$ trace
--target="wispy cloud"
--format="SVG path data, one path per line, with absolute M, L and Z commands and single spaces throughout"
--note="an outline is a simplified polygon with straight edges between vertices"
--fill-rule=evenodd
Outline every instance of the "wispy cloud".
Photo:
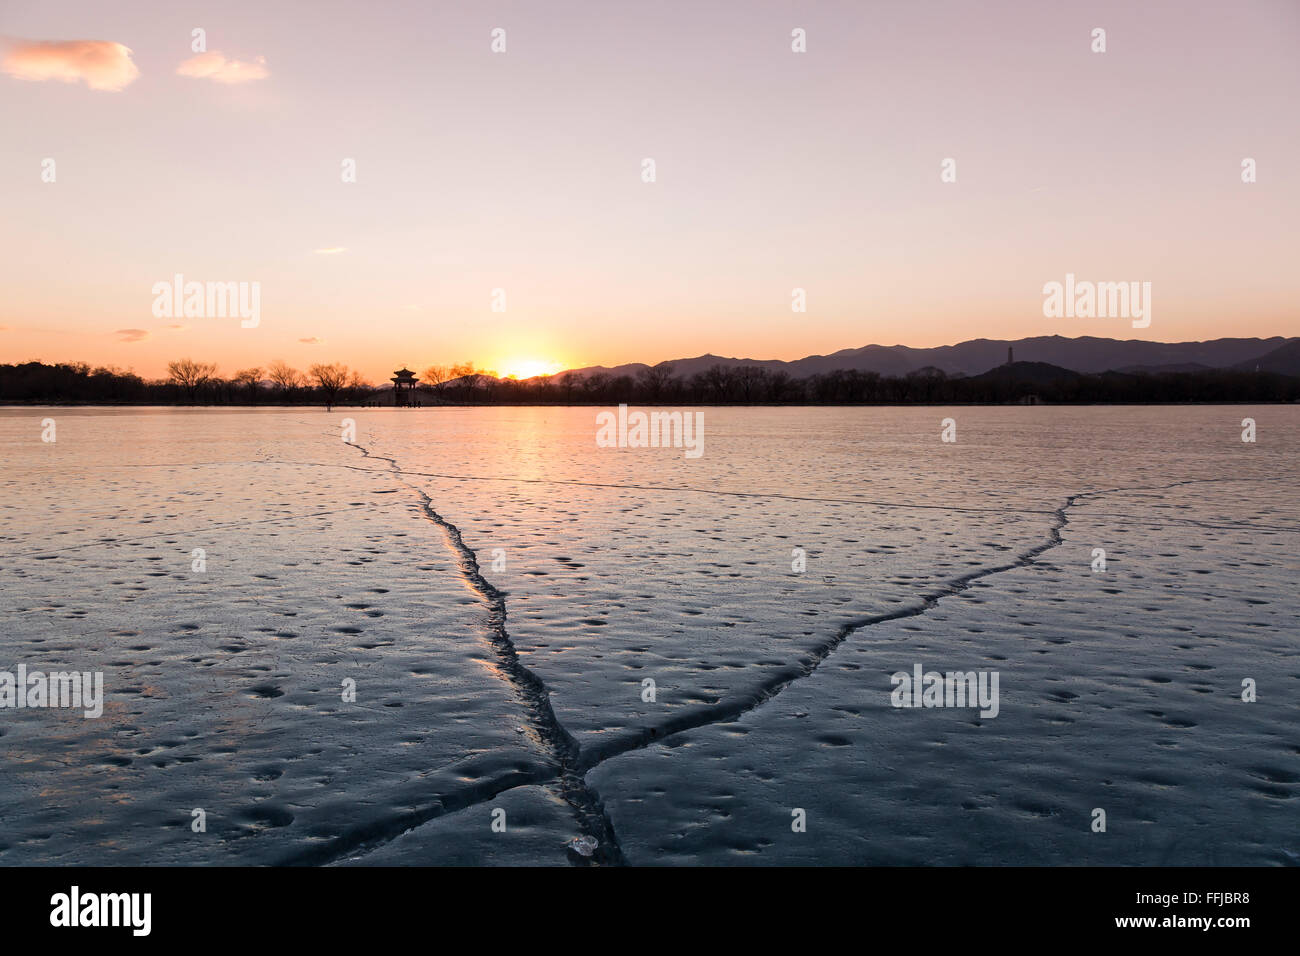
M 265 58 L 260 56 L 248 61 L 227 58 L 218 51 L 209 51 L 192 57 L 182 62 L 176 71 L 179 75 L 196 78 L 204 78 L 226 84 L 238 84 L 262 79 L 270 75 L 265 65 Z
M 175 331 L 183 330 L 187 328 L 187 326 L 180 324 L 170 324 L 165 327 L 170 330 L 177 330 Z
M 305 344 L 315 345 L 316 344 L 324 344 L 324 339 L 316 337 L 308 337 L 304 338 L 300 338 L 298 341 Z
M 120 329 L 115 332 L 121 342 L 135 342 L 142 341 L 149 338 L 150 334 L 147 330 L 141 329 Z
M 140 73 L 131 58 L 132 51 L 120 43 L 96 40 L 56 41 L 18 41 L 9 42 L 3 61 L 3 70 L 11 76 L 28 81 L 56 80 L 72 83 L 83 81 L 91 90 L 120 91 L 136 79 Z
M 346 247 L 329 247 L 314 250 L 315 254 L 328 255 L 332 255 L 341 253 L 346 251 Z

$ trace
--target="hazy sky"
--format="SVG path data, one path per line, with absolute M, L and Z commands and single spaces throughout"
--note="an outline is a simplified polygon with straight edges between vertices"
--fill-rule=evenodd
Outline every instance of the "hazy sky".
M 0 210 L 0 360 L 87 360 L 159 375 L 170 357 L 214 359 L 224 372 L 271 361 L 345 361 L 377 379 L 397 367 L 470 360 L 508 373 L 531 361 L 566 366 L 657 360 L 706 353 L 788 359 L 872 343 L 930 346 L 974 338 L 1060 333 L 1178 341 L 1232 335 L 1300 335 L 1295 298 L 1300 200 L 1300 2 L 1020 2 L 691 0 L 523 0 L 519 2 L 74 2 L 6 0 L 0 8 Z M 1070 272 L 1085 280 L 1152 282 L 1152 326 L 1137 332 L 1125 318 L 1045 319 L 1042 286 Z M 261 322 L 255 329 L 225 318 L 155 318 L 152 287 L 178 273 L 190 280 L 260 282 Z M 807 313 L 791 312 L 792 288 L 806 289 Z M 956 159 L 957 182 L 940 182 L 941 161 Z M 1256 159 L 1258 182 L 1240 181 L 1245 157 Z M 206 30 L 206 56 L 192 51 L 192 29 Z M 807 53 L 791 52 L 793 29 L 806 30 Z M 1092 52 L 1094 27 L 1106 29 L 1106 53 Z M 506 30 L 506 53 L 490 50 L 495 27 Z M 642 159 L 655 160 L 657 182 L 642 182 Z M 341 181 L 344 159 L 356 159 L 356 183 Z M 506 290 L 506 312 L 491 311 L 495 288 Z M 42 181 L 45 159 L 54 159 L 55 181 Z

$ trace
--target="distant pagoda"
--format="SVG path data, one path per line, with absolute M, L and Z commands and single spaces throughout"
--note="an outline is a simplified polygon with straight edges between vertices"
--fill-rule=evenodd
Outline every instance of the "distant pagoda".
M 394 384 L 394 396 L 395 406 L 402 407 L 409 407 L 415 404 L 415 391 L 417 379 L 415 373 L 405 368 L 395 371 L 394 376 L 390 379 Z

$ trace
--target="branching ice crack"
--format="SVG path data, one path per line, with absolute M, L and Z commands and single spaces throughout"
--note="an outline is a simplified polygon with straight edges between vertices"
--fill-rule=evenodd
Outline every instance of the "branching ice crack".
M 645 729 L 644 733 L 584 749 L 555 716 L 544 682 L 522 662 L 507 630 L 505 596 L 482 575 L 474 552 L 465 543 L 459 529 L 436 511 L 429 495 L 406 479 L 410 476 L 437 477 L 418 472 L 405 473 L 393 458 L 377 455 L 358 443 L 348 442 L 366 457 L 385 461 L 400 480 L 419 495 L 426 516 L 442 530 L 451 549 L 457 554 L 460 573 L 489 611 L 489 637 L 506 676 L 525 709 L 536 733 L 557 768 L 554 776 L 544 779 L 524 779 L 502 784 L 479 799 L 448 805 L 445 799 L 422 815 L 426 820 L 455 809 L 476 805 L 516 787 L 542 783 L 558 783 L 560 794 L 574 811 L 581 828 L 600 842 L 594 862 L 619 865 L 626 862 L 603 803 L 585 778 L 592 769 L 612 758 L 663 741 L 675 734 L 733 720 L 762 706 L 796 682 L 809 676 L 851 636 L 874 625 L 923 615 L 947 598 L 967 590 L 976 581 L 1033 564 L 1041 555 L 1063 543 L 1062 531 L 1069 522 L 1068 511 L 1084 499 L 1119 493 L 1156 492 L 1190 484 L 1236 480 L 1283 480 L 1279 479 L 1190 479 L 1152 487 L 1116 488 L 1071 494 L 1058 509 L 1033 512 L 1052 516 L 1047 539 L 1019 553 L 1013 561 L 952 578 L 922 594 L 918 603 L 886 613 L 864 617 L 843 625 L 835 635 L 815 647 L 781 675 L 747 695 L 718 702 Z M 368 848 L 415 826 L 405 817 L 400 825 L 374 826 L 376 837 L 364 842 L 354 838 L 335 843 L 334 857 L 363 845 Z M 868 504 L 872 502 L 842 499 L 843 503 Z

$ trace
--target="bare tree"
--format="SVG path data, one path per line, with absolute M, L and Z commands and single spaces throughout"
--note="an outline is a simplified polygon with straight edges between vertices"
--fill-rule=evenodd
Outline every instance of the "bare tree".
M 560 383 L 564 396 L 566 402 L 571 401 L 574 390 L 578 383 L 577 377 L 571 372 L 567 372 L 560 378 Z
M 275 360 L 268 365 L 267 375 L 276 386 L 285 391 L 292 391 L 305 383 L 302 373 L 291 367 L 282 360 Z
M 702 373 L 705 386 L 712 394 L 715 401 L 723 401 L 727 396 L 730 390 L 731 374 L 729 370 L 715 363 Z
M 459 381 L 471 395 L 484 383 L 486 374 L 476 368 L 473 362 L 465 362 L 453 366 L 450 371 L 452 381 Z
M 435 391 L 440 393 L 445 385 L 455 377 L 452 368 L 445 366 L 430 366 L 423 371 L 423 383 Z
M 348 384 L 350 372 L 347 366 L 340 363 L 326 364 L 313 364 L 309 369 L 310 374 L 324 394 L 327 408 L 333 405 L 338 394 Z
M 233 381 L 244 386 L 248 389 L 250 396 L 255 397 L 257 393 L 259 383 L 263 375 L 263 370 L 259 367 L 254 367 L 237 371 L 233 377 Z
M 766 383 L 767 377 L 767 371 L 759 366 L 747 366 L 738 367 L 732 370 L 732 380 L 739 388 L 742 399 L 745 403 L 751 403 L 760 393 Z
M 650 401 L 656 401 L 661 397 L 672 378 L 673 366 L 667 362 L 655 366 L 640 370 L 637 375 L 645 389 Z
M 581 384 L 584 391 L 590 399 L 597 399 L 605 390 L 609 386 L 611 379 L 609 375 L 605 373 L 593 372 L 584 379 Z
M 783 370 L 771 371 L 767 381 L 767 389 L 769 401 L 780 402 L 791 389 L 791 377 L 789 373 Z
M 368 397 L 373 388 L 372 383 L 358 370 L 352 370 L 348 379 L 347 389 L 354 401 L 360 400 L 365 397 Z
M 217 370 L 217 365 L 210 363 L 197 362 L 188 358 L 169 362 L 168 369 L 169 380 L 185 389 L 188 399 L 192 404 L 195 400 L 199 389 L 215 377 Z

